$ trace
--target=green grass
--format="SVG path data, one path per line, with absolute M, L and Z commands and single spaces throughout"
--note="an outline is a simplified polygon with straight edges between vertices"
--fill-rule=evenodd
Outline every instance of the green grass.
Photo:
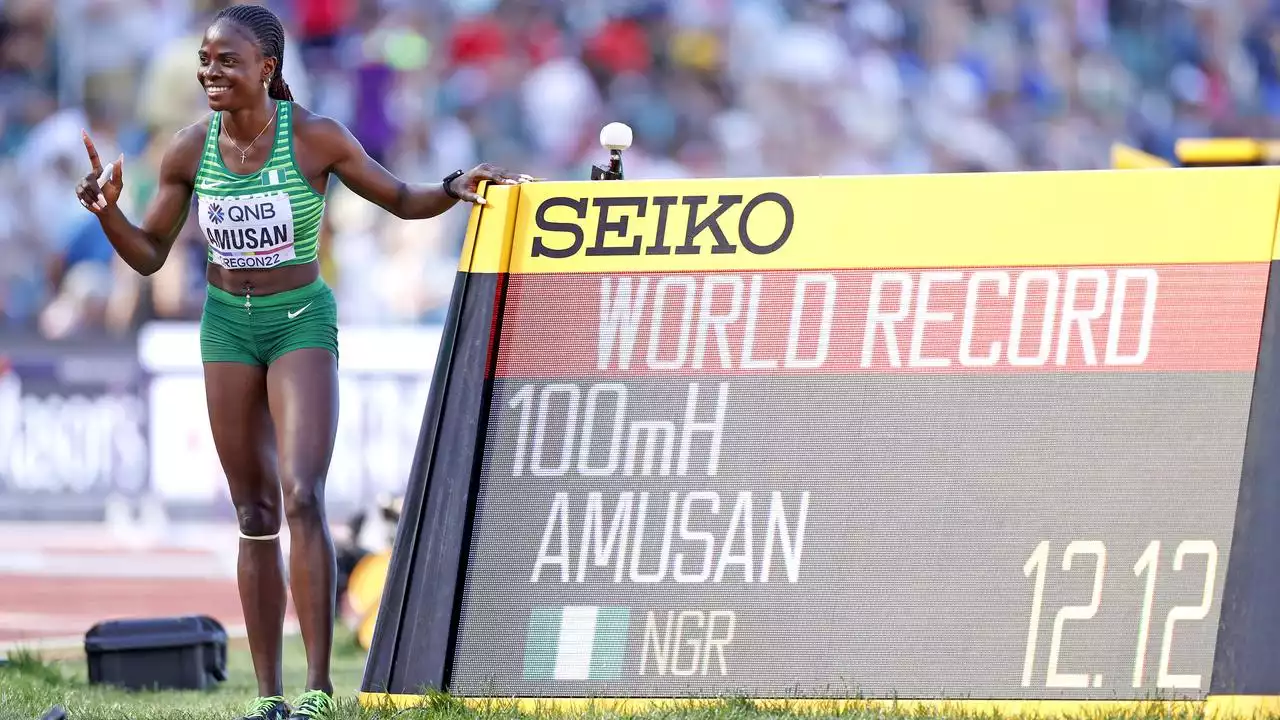
M 0 720 L 37 720 L 54 705 L 63 705 L 70 720 L 229 720 L 242 715 L 246 704 L 257 692 L 249 652 L 238 643 L 228 651 L 228 680 L 210 692 L 132 692 L 88 685 L 87 665 L 83 656 L 72 660 L 47 660 L 28 653 L 10 655 L 8 666 L 0 666 Z M 362 678 L 365 653 L 353 644 L 350 636 L 340 631 L 335 640 L 333 667 L 335 694 L 342 698 L 342 719 L 375 718 L 373 713 L 360 714 L 354 699 Z M 290 697 L 300 691 L 305 678 L 305 660 L 300 637 L 286 639 L 284 661 L 286 696 Z
M 87 668 L 83 657 L 72 660 L 48 660 L 29 654 L 13 654 L 8 665 L 0 666 L 0 720 L 37 720 L 52 706 L 61 705 L 68 711 L 68 720 L 231 720 L 238 717 L 256 690 L 248 650 L 232 646 L 228 660 L 229 680 L 210 692 L 129 692 L 87 685 Z M 360 709 L 354 700 L 362 677 L 365 656 L 341 630 L 336 640 L 333 664 L 335 690 L 340 702 L 339 720 L 549 720 L 566 718 L 566 714 L 553 711 L 522 713 L 509 703 L 496 700 L 477 710 L 443 694 L 424 698 L 424 709 Z M 993 718 L 997 716 L 957 712 L 895 711 L 874 705 L 795 711 L 743 699 L 733 698 L 694 708 L 658 708 L 639 714 L 622 714 L 601 709 L 571 714 L 574 720 L 788 720 L 826 718 L 845 720 L 956 720 L 960 718 Z M 285 661 L 286 696 L 299 692 L 304 678 L 305 664 L 300 638 L 286 640 Z M 1150 710 L 1086 716 L 1092 720 L 1103 718 L 1130 720 L 1196 720 L 1204 716 L 1200 711 L 1174 710 L 1152 706 Z

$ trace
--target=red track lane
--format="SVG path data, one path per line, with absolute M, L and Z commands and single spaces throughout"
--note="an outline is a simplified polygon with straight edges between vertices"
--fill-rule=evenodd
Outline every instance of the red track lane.
M 0 523 L 0 656 L 16 647 L 56 650 L 76 648 L 92 625 L 111 619 L 208 615 L 220 622 L 232 637 L 242 636 L 244 623 L 235 576 L 237 544 L 234 524 L 212 522 L 179 524 L 156 527 L 127 523 L 10 523 Z M 295 621 L 290 602 L 287 621 L 291 626 Z M 289 542 L 281 542 L 287 557 Z
M 231 579 L 161 578 L 75 578 L 28 575 L 0 575 L 0 643 L 29 640 L 44 640 L 82 635 L 96 622 L 117 618 L 205 614 L 214 617 L 226 627 L 242 626 L 243 618 L 235 581 Z

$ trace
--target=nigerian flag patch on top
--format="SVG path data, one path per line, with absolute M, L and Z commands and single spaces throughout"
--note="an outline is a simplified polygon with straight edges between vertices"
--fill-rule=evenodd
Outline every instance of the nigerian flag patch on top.
M 530 615 L 525 645 L 524 674 L 525 679 L 586 680 L 602 680 L 618 678 L 626 651 L 630 614 L 627 607 L 565 606 L 533 609 Z

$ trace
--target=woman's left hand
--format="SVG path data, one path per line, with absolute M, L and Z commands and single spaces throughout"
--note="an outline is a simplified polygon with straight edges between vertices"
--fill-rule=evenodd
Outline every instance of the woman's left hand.
M 464 201 L 482 205 L 486 204 L 485 199 L 478 194 L 479 184 L 484 181 L 499 184 L 521 184 L 535 179 L 527 174 L 513 174 L 503 169 L 488 163 L 483 163 L 451 181 L 451 190 Z

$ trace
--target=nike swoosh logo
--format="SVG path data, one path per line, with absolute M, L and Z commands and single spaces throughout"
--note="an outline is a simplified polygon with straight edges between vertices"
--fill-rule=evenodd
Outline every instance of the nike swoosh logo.
M 308 303 L 308 304 L 304 306 L 296 311 L 288 312 L 287 315 L 290 320 L 295 318 L 311 306 L 312 303 Z

